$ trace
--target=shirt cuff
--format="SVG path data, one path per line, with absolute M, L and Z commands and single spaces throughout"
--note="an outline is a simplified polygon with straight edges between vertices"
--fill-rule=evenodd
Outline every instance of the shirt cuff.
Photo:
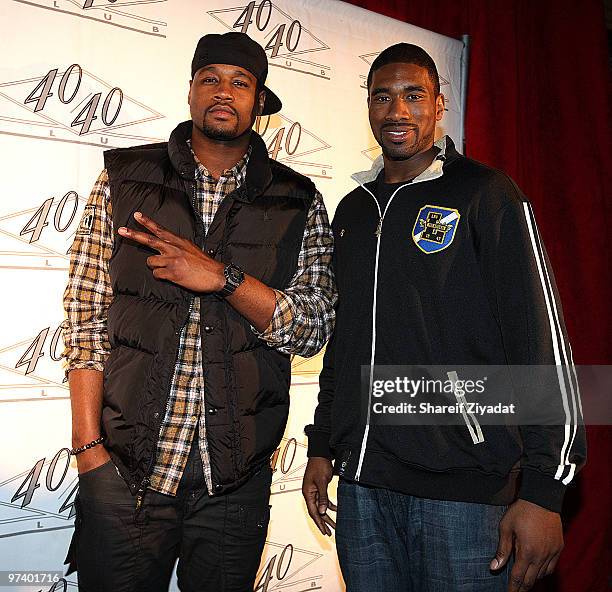
M 83 358 L 79 358 L 77 359 L 65 359 L 64 368 L 64 372 L 65 378 L 67 381 L 69 372 L 75 369 L 82 369 L 93 370 L 103 372 L 104 368 L 104 363 L 101 361 L 92 359 L 88 360 Z
M 255 327 L 251 326 L 252 331 L 261 339 L 265 341 L 272 346 L 277 346 L 284 345 L 292 333 L 294 322 L 294 304 L 291 298 L 280 290 L 274 290 L 276 301 L 274 312 L 268 325 L 262 332 L 258 331 Z

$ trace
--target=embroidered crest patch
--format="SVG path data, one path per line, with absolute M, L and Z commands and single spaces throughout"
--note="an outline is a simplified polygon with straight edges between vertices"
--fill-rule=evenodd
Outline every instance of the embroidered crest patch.
M 95 210 L 95 205 L 86 205 L 78 228 L 76 232 L 76 236 L 88 236 L 92 232 Z
M 434 205 L 426 205 L 420 209 L 412 233 L 412 237 L 417 247 L 426 254 L 430 254 L 443 250 L 453 242 L 460 217 L 458 210 Z

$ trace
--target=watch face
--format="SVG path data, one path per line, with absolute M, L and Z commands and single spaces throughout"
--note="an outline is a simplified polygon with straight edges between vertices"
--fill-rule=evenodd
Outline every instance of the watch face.
M 243 279 L 244 274 L 239 268 L 234 265 L 229 265 L 227 268 L 227 272 L 226 279 L 233 284 L 237 285 L 241 283 Z

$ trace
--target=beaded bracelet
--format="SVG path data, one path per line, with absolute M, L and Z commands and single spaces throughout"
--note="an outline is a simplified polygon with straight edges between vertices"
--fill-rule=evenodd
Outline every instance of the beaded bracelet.
M 105 436 L 101 436 L 89 443 L 82 446 L 71 449 L 70 452 L 71 455 L 77 455 L 105 441 Z

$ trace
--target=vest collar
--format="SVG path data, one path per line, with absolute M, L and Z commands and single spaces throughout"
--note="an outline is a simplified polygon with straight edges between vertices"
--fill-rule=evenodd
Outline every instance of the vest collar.
M 233 193 L 233 197 L 239 201 L 250 203 L 265 191 L 272 181 L 272 175 L 268 152 L 263 139 L 253 130 L 250 139 L 251 155 L 248 162 L 245 182 Z M 189 181 L 193 181 L 195 177 L 195 163 L 191 154 L 187 141 L 191 137 L 192 127 L 192 121 L 188 120 L 179 124 L 171 134 L 168 143 L 168 154 L 173 167 L 179 175 Z

